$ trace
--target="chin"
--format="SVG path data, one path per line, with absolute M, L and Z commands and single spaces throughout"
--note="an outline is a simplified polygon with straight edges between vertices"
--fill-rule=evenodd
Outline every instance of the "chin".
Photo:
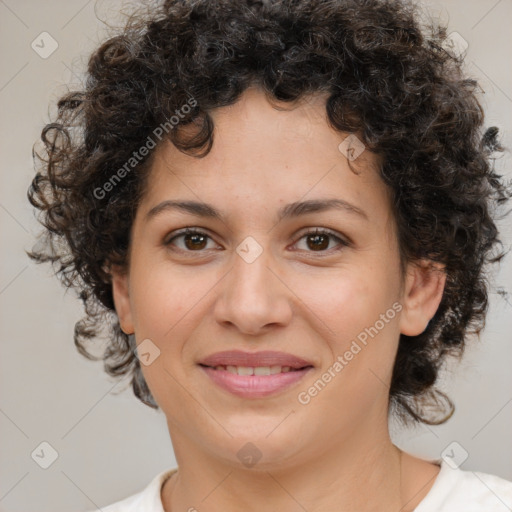
M 212 440 L 212 445 L 215 446 L 216 456 L 229 459 L 229 463 L 245 467 L 249 469 L 256 468 L 261 470 L 265 469 L 269 470 L 286 466 L 286 460 L 292 465 L 297 456 L 302 457 L 306 446 L 297 443 L 297 439 L 303 439 L 304 432 L 302 428 L 302 437 L 296 434 L 295 429 L 286 428 L 284 424 L 291 418 L 275 420 L 270 428 L 253 425 L 259 419 L 253 418 L 252 422 L 240 424 L 236 427 L 232 424 L 227 430 L 233 437 L 225 435 L 222 439 Z

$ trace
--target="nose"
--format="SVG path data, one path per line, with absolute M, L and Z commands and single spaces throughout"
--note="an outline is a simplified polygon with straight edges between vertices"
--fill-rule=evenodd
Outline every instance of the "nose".
M 278 326 L 282 327 L 290 323 L 292 312 L 291 292 L 279 277 L 278 266 L 272 256 L 270 250 L 266 249 L 253 261 L 247 260 L 235 252 L 233 267 L 221 282 L 221 286 L 214 310 L 214 314 L 217 322 L 225 327 L 236 328 L 243 334 L 256 335 L 267 332 L 269 328 Z

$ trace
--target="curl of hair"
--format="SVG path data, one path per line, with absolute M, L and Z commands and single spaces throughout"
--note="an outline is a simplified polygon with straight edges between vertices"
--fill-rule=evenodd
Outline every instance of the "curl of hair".
M 207 155 L 213 143 L 214 125 L 209 110 L 234 103 L 248 86 L 259 85 L 271 100 L 293 102 L 310 93 L 327 92 L 326 112 L 329 124 L 341 132 L 356 133 L 370 151 L 382 156 L 381 175 L 392 191 L 402 262 L 426 259 L 443 265 L 448 276 L 442 302 L 424 333 L 413 337 L 401 335 L 390 390 L 391 405 L 403 419 L 435 424 L 445 421 L 453 412 L 453 403 L 434 386 L 446 355 L 461 355 L 468 335 L 482 330 L 489 299 L 486 265 L 504 256 L 495 250 L 500 243 L 493 210 L 507 201 L 511 194 L 493 166 L 493 151 L 501 151 L 495 127 L 485 131 L 483 111 L 477 97 L 477 82 L 463 74 L 463 61 L 443 49 L 447 29 L 435 23 L 423 27 L 416 7 L 410 2 L 394 0 L 279 0 L 271 2 L 252 0 L 170 0 L 152 4 L 148 15 L 132 15 L 125 27 L 98 47 L 90 57 L 84 89 L 68 93 L 59 100 L 57 118 L 43 128 L 41 138 L 45 149 L 34 154 L 40 167 L 28 191 L 29 201 L 39 210 L 46 237 L 28 255 L 38 262 L 51 261 L 65 286 L 77 289 L 87 315 L 77 323 L 73 340 L 81 353 L 92 359 L 103 359 L 105 370 L 112 376 L 130 375 L 135 395 L 151 407 L 158 408 L 143 378 L 133 340 L 121 330 L 114 308 L 109 265 L 127 269 L 131 225 L 144 190 L 155 149 L 141 159 L 118 181 L 115 175 L 151 137 L 158 146 L 167 141 L 198 158 Z M 153 130 L 166 123 L 188 101 L 190 111 L 158 141 Z M 92 355 L 89 346 L 108 325 L 108 347 L 100 358 Z

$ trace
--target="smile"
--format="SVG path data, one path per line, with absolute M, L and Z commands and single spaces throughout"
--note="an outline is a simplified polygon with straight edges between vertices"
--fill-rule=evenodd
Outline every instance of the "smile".
M 214 367 L 199 365 L 212 382 L 221 388 L 237 396 L 244 398 L 262 398 L 283 391 L 300 381 L 314 367 L 310 366 L 299 368 L 292 368 L 289 366 L 281 366 L 275 365 L 271 366 L 251 367 L 227 365 L 218 365 Z

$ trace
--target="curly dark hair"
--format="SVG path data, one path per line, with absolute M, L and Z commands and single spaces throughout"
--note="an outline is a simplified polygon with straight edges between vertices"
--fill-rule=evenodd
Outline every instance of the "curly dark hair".
M 469 334 L 478 334 L 484 326 L 490 285 L 486 266 L 503 258 L 495 222 L 498 208 L 510 198 L 510 192 L 494 169 L 494 151 L 502 151 L 495 127 L 484 129 L 484 112 L 477 96 L 478 82 L 465 76 L 462 57 L 446 49 L 447 29 L 438 22 L 425 22 L 413 2 L 394 0 L 169 0 L 151 5 L 147 12 L 134 12 L 122 29 L 111 35 L 90 55 L 84 90 L 69 91 L 59 99 L 57 118 L 42 129 L 42 150 L 33 150 L 37 173 L 28 191 L 29 202 L 40 210 L 39 219 L 45 228 L 39 242 L 27 255 L 39 262 L 52 261 L 64 286 L 77 289 L 87 315 L 75 325 L 74 340 L 79 352 L 91 359 L 103 359 L 105 371 L 112 376 L 129 375 L 135 395 L 150 407 L 158 408 L 143 377 L 132 337 L 122 332 L 114 307 L 109 264 L 127 269 L 131 227 L 147 178 L 155 151 L 137 152 L 150 139 L 158 146 L 169 140 L 182 151 L 201 159 L 213 145 L 214 125 L 209 110 L 233 104 L 250 85 L 259 85 L 269 99 L 292 102 L 314 92 L 327 92 L 326 111 L 329 124 L 339 132 L 357 133 L 368 150 L 382 157 L 381 177 L 393 192 L 393 210 L 398 230 L 401 263 L 425 259 L 444 265 L 447 281 L 440 306 L 424 332 L 417 336 L 401 335 L 390 390 L 390 406 L 401 420 L 438 424 L 450 417 L 454 409 L 452 401 L 434 385 L 447 355 L 461 355 Z M 94 356 L 89 346 L 106 326 L 108 345 L 101 356 Z M 170 126 L 170 119 L 180 113 L 179 125 Z

